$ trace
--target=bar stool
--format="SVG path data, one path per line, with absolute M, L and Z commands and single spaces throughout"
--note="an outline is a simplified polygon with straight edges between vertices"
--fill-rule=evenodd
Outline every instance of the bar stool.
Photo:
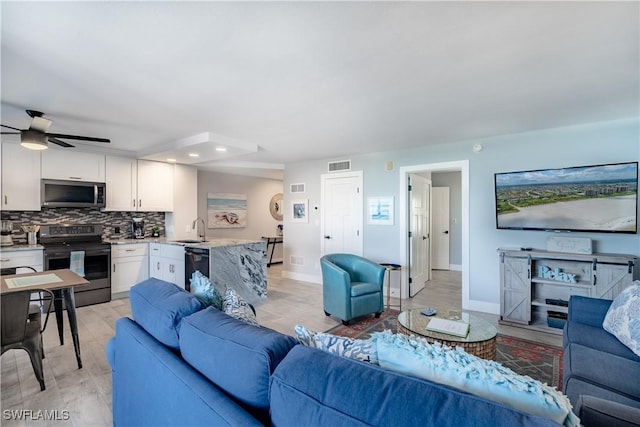
M 401 270 L 401 265 L 390 263 L 379 263 L 386 269 L 387 279 L 387 294 L 385 307 L 388 309 L 397 307 L 400 311 L 402 310 L 401 303 L 402 305 L 401 294 L 401 277 L 399 274 L 399 297 L 398 295 L 399 301 L 398 305 L 391 306 L 390 301 L 390 293 L 391 271 L 397 271 Z

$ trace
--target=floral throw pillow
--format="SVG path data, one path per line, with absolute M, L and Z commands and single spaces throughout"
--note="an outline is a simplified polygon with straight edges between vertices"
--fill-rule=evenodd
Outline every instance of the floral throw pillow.
M 230 288 L 226 288 L 222 304 L 223 306 L 223 310 L 226 314 L 253 325 L 259 326 L 254 313 L 250 305 L 238 295 L 236 291 Z
M 603 324 L 603 328 L 614 336 L 637 355 L 640 356 L 640 281 L 635 281 L 632 285 L 628 287 L 617 296 L 612 303 L 605 317 Z
M 295 325 L 295 332 L 301 344 L 312 347 L 334 354 L 374 364 L 378 364 L 377 352 L 375 346 L 368 340 L 355 339 L 323 333 L 314 332 L 301 325 Z

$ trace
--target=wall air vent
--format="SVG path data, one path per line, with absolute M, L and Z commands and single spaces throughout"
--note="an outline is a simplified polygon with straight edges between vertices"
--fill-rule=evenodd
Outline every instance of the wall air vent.
M 298 183 L 296 184 L 291 184 L 290 187 L 290 192 L 293 193 L 304 193 L 305 191 L 305 184 L 303 183 Z
M 291 255 L 290 258 L 290 264 L 292 265 L 296 265 L 300 266 L 304 265 L 304 258 L 301 256 L 297 256 Z
M 340 161 L 328 162 L 328 172 L 332 172 L 349 171 L 351 170 L 351 164 L 350 160 L 344 160 Z

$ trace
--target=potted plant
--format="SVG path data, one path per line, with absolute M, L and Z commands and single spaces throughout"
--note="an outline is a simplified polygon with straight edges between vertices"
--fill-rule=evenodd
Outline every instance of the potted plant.
M 151 230 L 152 232 L 152 237 L 159 237 L 160 235 L 160 228 L 157 226 L 153 226 Z

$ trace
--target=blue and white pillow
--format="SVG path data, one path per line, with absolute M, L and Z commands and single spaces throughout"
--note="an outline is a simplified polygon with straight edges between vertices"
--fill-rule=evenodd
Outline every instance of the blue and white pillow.
M 623 290 L 613 301 L 607 313 L 603 322 L 603 328 L 614 336 L 637 355 L 640 356 L 640 281 L 635 281 L 632 285 Z
M 461 348 L 452 349 L 439 343 L 431 344 L 424 339 L 413 336 L 409 337 L 385 331 L 373 333 L 370 341 L 376 345 L 379 367 L 453 387 L 492 401 L 498 402 L 520 411 L 549 419 L 569 427 L 579 426 L 579 419 L 573 414 L 571 405 L 567 397 L 556 389 L 531 378 L 517 374 L 497 362 L 482 359 L 467 353 Z
M 218 291 L 215 288 L 209 278 L 205 276 L 199 271 L 195 271 L 190 279 L 190 292 L 202 303 L 206 306 L 212 306 L 222 311 L 222 297 Z
M 378 364 L 378 360 L 375 345 L 368 340 L 360 340 L 323 333 L 314 332 L 301 325 L 295 325 L 295 332 L 301 344 L 311 347 L 317 348 L 326 352 L 374 364 Z
M 252 325 L 259 326 L 255 315 L 250 305 L 238 295 L 236 291 L 231 288 L 226 288 L 224 296 L 222 306 L 224 312 L 229 315 Z

